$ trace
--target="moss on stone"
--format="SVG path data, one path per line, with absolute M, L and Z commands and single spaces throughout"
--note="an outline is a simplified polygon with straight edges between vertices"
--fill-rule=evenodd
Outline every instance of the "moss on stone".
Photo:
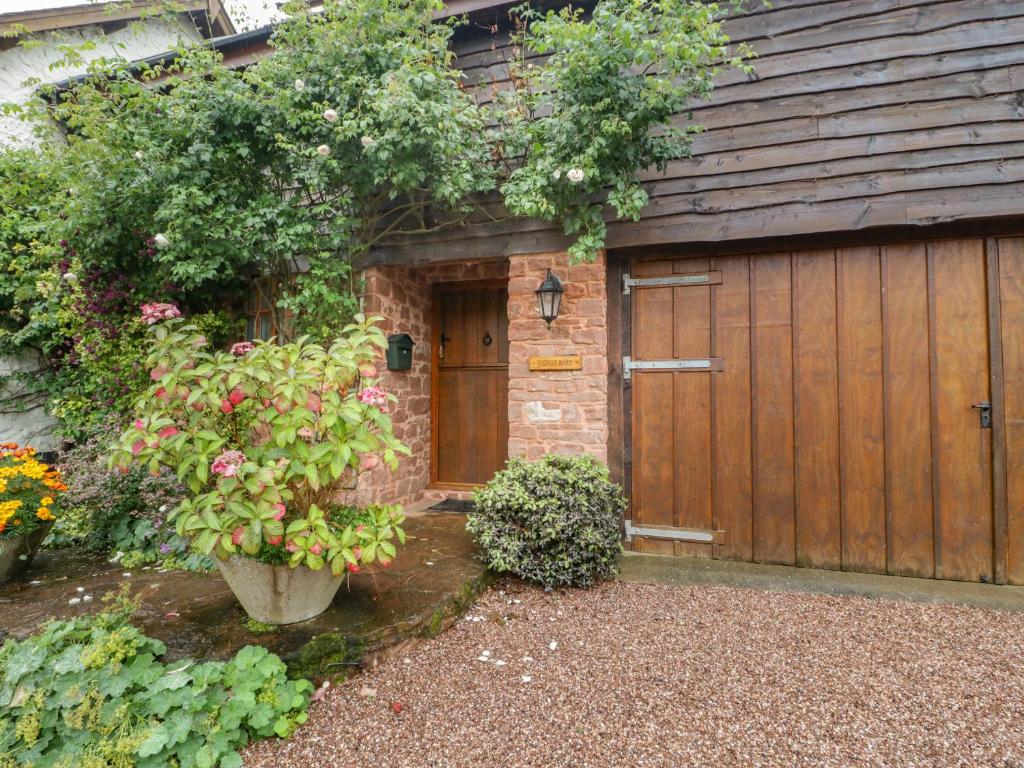
M 257 634 L 268 634 L 277 631 L 278 626 L 273 624 L 258 621 L 250 617 L 246 617 L 243 624 L 250 633 Z
M 325 633 L 314 637 L 295 654 L 288 659 L 287 663 L 289 676 L 293 678 L 318 679 L 326 677 L 334 680 L 345 679 L 354 668 L 358 666 L 365 652 L 365 644 L 361 642 L 352 642 L 338 633 Z

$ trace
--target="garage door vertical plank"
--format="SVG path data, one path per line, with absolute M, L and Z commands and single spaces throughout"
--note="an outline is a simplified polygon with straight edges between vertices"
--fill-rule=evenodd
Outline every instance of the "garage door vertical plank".
M 788 253 L 757 257 L 753 262 L 753 355 L 754 443 L 754 560 L 761 562 L 795 564 L 795 552 L 792 325 L 791 321 L 792 295 L 791 258 Z
M 999 290 L 1001 309 L 1002 351 L 1004 386 L 1004 416 L 1006 451 L 1007 525 L 1007 580 L 1013 584 L 1024 584 L 1024 238 L 999 239 Z
M 884 573 L 886 568 L 884 442 L 882 368 L 881 292 L 879 251 L 877 247 L 840 248 L 837 254 L 837 288 L 839 296 L 838 332 L 840 412 L 840 450 L 842 473 L 843 568 L 850 570 Z
M 675 372 L 673 376 L 675 483 L 675 526 L 707 531 L 712 528 L 711 445 L 711 374 L 706 372 Z M 710 357 L 711 286 L 672 287 L 673 304 L 672 321 L 673 348 L 670 357 L 674 359 Z M 711 545 L 693 542 L 675 542 L 674 550 L 677 555 L 711 556 Z M 675 262 L 674 273 L 697 273 L 707 271 L 710 265 L 706 258 Z
M 674 400 L 672 372 L 633 372 L 634 451 L 633 471 L 634 475 L 634 516 L 639 523 L 670 526 L 674 524 L 675 461 L 674 456 Z M 643 330 L 635 335 L 633 353 L 636 359 L 664 359 L 673 356 L 672 318 L 673 304 L 671 288 L 644 288 L 633 294 L 634 328 Z M 636 263 L 633 271 L 639 278 L 672 274 L 672 261 Z M 650 539 L 639 539 L 634 543 L 637 551 L 671 555 L 674 551 L 673 542 Z
M 929 372 L 928 315 L 928 283 L 926 247 L 923 243 L 883 247 L 882 251 L 885 393 L 885 452 L 888 572 L 897 575 L 933 577 L 935 568 L 932 496 L 931 447 L 931 420 Z
M 797 565 L 836 569 L 841 567 L 841 524 L 838 421 L 838 375 L 836 317 L 835 250 L 830 249 L 793 254 L 793 308 L 795 415 Z
M 980 428 L 979 413 L 970 406 L 990 397 L 987 327 L 987 299 L 983 240 L 949 240 L 928 244 L 935 285 L 934 310 L 935 322 L 934 331 L 936 378 L 935 384 L 938 448 L 935 456 L 941 511 L 937 534 L 941 556 L 941 578 L 970 581 L 993 578 L 993 528 L 991 474 L 991 430 Z
M 750 269 L 748 256 L 717 257 L 713 267 L 722 272 L 722 283 L 712 288 L 715 293 L 713 322 L 715 341 L 714 355 L 723 359 L 724 371 L 711 377 L 714 394 L 715 515 L 718 525 L 725 531 L 725 541 L 719 552 L 723 558 L 749 561 L 753 558 L 752 529 L 751 444 Z

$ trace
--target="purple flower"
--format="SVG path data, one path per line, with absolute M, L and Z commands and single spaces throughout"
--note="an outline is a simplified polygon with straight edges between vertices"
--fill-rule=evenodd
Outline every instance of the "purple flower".
M 167 543 L 164 543 L 159 546 L 159 550 L 161 554 L 166 555 L 170 553 L 172 549 L 171 545 Z

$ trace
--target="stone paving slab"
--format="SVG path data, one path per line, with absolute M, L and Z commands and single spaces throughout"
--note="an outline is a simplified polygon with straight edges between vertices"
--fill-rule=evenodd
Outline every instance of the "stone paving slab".
M 0 586 L 0 633 L 22 639 L 50 618 L 66 618 L 102 609 L 101 595 L 116 590 L 123 580 L 143 599 L 136 623 L 148 634 L 166 643 L 169 658 L 225 659 L 247 644 L 260 644 L 287 659 L 293 674 L 312 677 L 340 674 L 376 653 L 409 638 L 437 634 L 450 619 L 464 610 L 490 579 L 467 532 L 463 515 L 434 513 L 407 518 L 408 540 L 389 569 L 374 567 L 351 577 L 347 586 L 342 586 L 328 611 L 308 621 L 256 634 L 245 627 L 246 615 L 218 573 L 198 574 L 137 568 L 130 571 L 96 556 L 70 550 L 41 551 L 27 574 Z M 93 599 L 72 604 L 68 601 L 89 595 Z
M 674 585 L 691 585 L 708 584 L 780 591 L 790 591 L 904 600 L 916 602 L 962 604 L 984 609 L 1024 612 L 1024 587 L 985 584 L 825 570 L 787 566 L 637 553 L 629 552 L 622 557 L 620 579 L 625 581 Z

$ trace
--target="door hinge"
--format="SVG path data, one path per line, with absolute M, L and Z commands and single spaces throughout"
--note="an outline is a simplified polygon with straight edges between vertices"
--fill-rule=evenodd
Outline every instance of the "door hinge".
M 675 371 L 710 372 L 720 372 L 724 370 L 723 358 L 670 359 L 662 360 L 634 360 L 629 356 L 623 356 L 623 380 L 630 380 L 632 370 Z
M 623 293 L 627 295 L 631 293 L 631 287 L 657 287 L 690 286 L 721 284 L 722 278 L 720 270 L 704 273 L 680 274 L 660 277 L 640 278 L 632 278 L 629 272 L 622 275 L 623 283 Z
M 712 544 L 724 544 L 724 530 L 707 530 L 680 528 L 668 526 L 650 525 L 635 525 L 631 519 L 624 519 L 624 526 L 625 538 L 627 542 L 638 536 L 643 537 Z

